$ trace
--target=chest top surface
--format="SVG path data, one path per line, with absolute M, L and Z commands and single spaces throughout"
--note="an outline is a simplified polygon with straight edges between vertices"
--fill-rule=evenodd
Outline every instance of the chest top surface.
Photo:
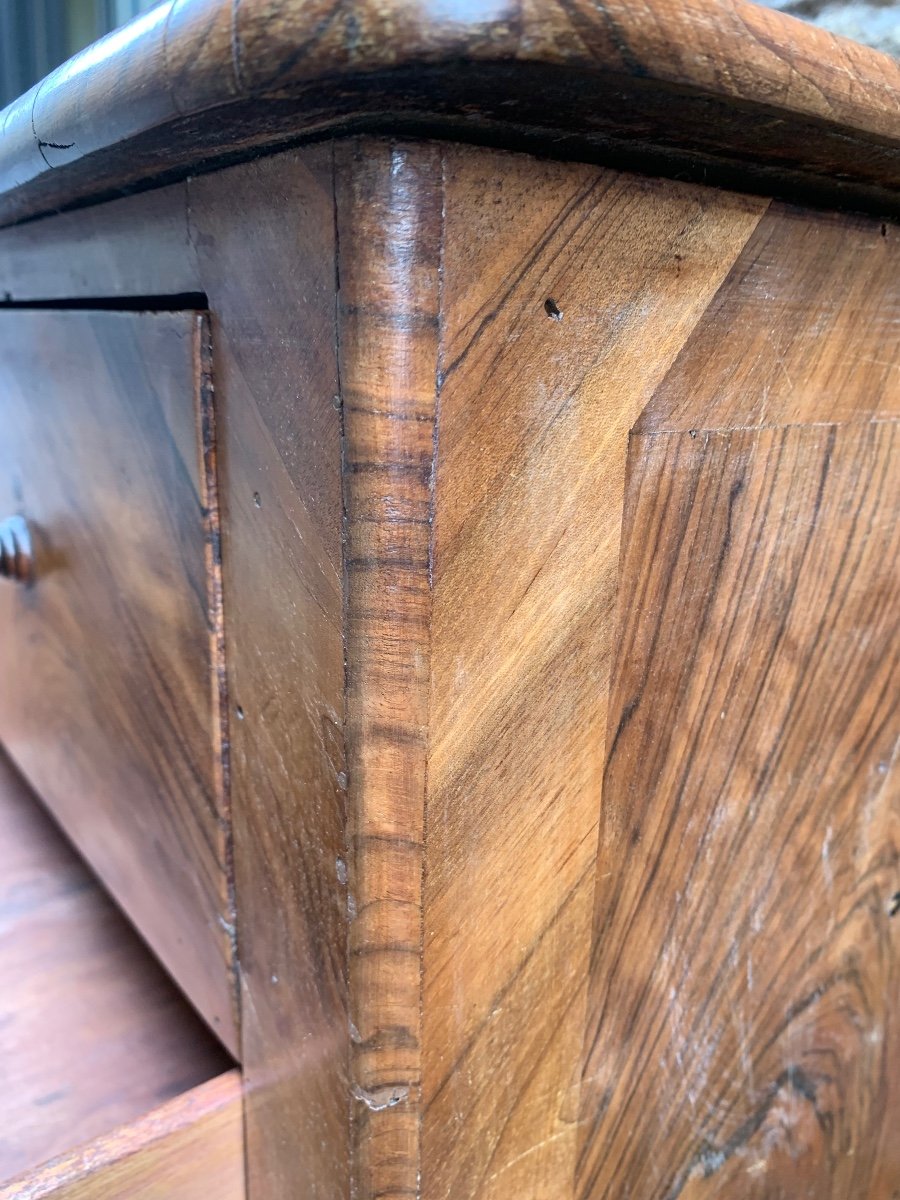
M 557 157 L 608 161 L 758 190 L 887 209 L 895 208 L 900 184 L 900 65 L 885 55 L 742 0 L 421 0 L 168 0 L 77 55 L 0 113 L 0 221 L 5 224 L 164 182 L 301 139 L 356 130 L 433 136 L 527 149 Z

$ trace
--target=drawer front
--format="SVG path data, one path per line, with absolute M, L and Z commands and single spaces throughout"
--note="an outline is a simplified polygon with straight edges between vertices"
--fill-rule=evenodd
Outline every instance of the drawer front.
M 0 314 L 0 519 L 5 519 L 5 574 L 0 584 L 0 740 L 186 993 L 228 1046 L 234 1050 L 226 808 L 223 791 L 218 590 L 212 449 L 202 444 L 212 425 L 204 369 L 208 340 L 207 319 L 200 313 L 8 310 Z M 23 545 L 30 536 L 33 571 Z

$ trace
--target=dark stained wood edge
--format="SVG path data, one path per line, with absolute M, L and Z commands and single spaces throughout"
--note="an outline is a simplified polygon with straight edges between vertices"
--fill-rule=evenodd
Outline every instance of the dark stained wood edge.
M 894 210 L 900 190 L 900 65 L 888 57 L 744 0 L 506 0 L 485 3 L 476 17 L 472 4 L 408 4 L 407 0 L 170 0 L 78 55 L 0 113 L 0 222 L 7 223 L 163 182 L 292 141 L 364 127 L 368 132 L 415 133 L 510 145 L 574 158 L 603 156 L 633 166 L 645 160 L 655 169 L 774 191 L 805 191 L 834 203 Z
M 224 869 L 220 924 L 228 942 L 231 980 L 231 1023 L 221 1036 L 234 1057 L 240 1062 L 240 1000 L 239 967 L 236 933 L 236 910 L 230 786 L 230 751 L 228 719 L 226 652 L 223 603 L 222 540 L 218 477 L 218 450 L 214 396 L 213 353 L 210 319 L 207 313 L 198 313 L 195 319 L 199 368 L 199 403 L 197 412 L 200 494 L 202 510 L 210 658 L 210 701 L 216 750 L 213 768 L 219 838 L 218 853 Z
M 443 211 L 442 147 L 348 142 L 338 146 L 335 159 L 336 223 L 339 277 L 338 320 L 345 521 L 346 732 L 349 794 L 348 870 L 350 1027 L 352 1082 L 353 1195 L 395 1200 L 420 1193 L 421 1063 L 424 828 L 431 674 L 432 520 Z

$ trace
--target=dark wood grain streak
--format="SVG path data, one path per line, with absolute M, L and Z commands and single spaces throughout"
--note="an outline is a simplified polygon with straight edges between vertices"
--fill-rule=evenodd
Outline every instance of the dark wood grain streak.
M 0 446 L 0 502 L 5 513 L 22 512 L 33 527 L 36 579 L 27 589 L 5 585 L 0 596 L 0 676 L 0 735 L 12 756 L 198 1008 L 233 1053 L 238 1055 L 228 879 L 229 829 L 223 758 L 221 633 L 215 492 L 207 320 L 202 314 L 24 311 L 0 312 L 0 377 L 4 434 Z
M 63 66 L 0 114 L 0 217 L 7 222 L 188 171 L 237 154 L 366 122 L 371 132 L 400 132 L 404 118 L 425 131 L 461 139 L 484 137 L 561 148 L 572 158 L 619 149 L 668 162 L 669 171 L 723 166 L 735 176 L 818 186 L 872 203 L 890 203 L 900 184 L 900 67 L 884 56 L 743 0 L 647 0 L 639 5 L 626 0 L 496 0 L 476 12 L 470 5 L 411 5 L 399 0 L 168 0 Z
M 577 1196 L 587 1198 L 626 1194 L 669 1200 L 714 1197 L 890 1199 L 900 1186 L 897 1148 L 900 963 L 891 909 L 900 867 L 896 757 L 900 740 L 896 614 L 900 588 L 900 483 L 896 421 L 635 437 L 631 442 L 619 613 L 621 647 L 612 688 L 608 760 L 604 786 Z
M 418 1194 L 421 1066 L 422 875 L 429 708 L 431 601 L 431 519 L 443 196 L 440 147 L 364 142 L 339 147 L 336 159 L 336 202 L 340 283 L 339 334 L 344 450 L 347 683 L 346 716 L 350 802 L 349 822 L 350 984 L 353 1069 L 354 1195 L 396 1200 Z
M 565 1197 L 571 1194 L 577 1134 L 578 1064 L 583 1033 L 607 682 L 615 647 L 613 623 L 627 434 L 760 219 L 765 202 L 578 165 L 452 147 L 446 151 L 440 398 L 438 425 L 424 910 L 422 1195 L 437 1200 Z

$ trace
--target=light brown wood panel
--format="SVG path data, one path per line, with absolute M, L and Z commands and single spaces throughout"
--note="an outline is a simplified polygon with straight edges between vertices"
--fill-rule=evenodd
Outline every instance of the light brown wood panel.
M 578 1063 L 582 1039 L 608 677 L 614 651 L 613 622 L 627 432 L 760 219 L 765 203 L 578 165 L 550 164 L 494 152 L 447 151 L 442 342 L 436 476 L 431 724 L 426 822 L 423 1012 L 423 1194 L 430 1198 L 563 1197 L 571 1194 L 576 1136 Z
M 636 427 L 641 433 L 900 417 L 900 285 L 900 229 L 895 225 L 860 216 L 822 213 L 773 204 Z
M 240 1072 L 233 1070 L 187 1091 L 147 1115 L 1 1187 L 0 1200 L 210 1200 L 245 1200 L 244 1185 Z
M 620 1196 L 649 1165 L 627 1146 L 624 1172 L 595 1194 L 609 1116 L 592 1072 L 579 1099 L 590 937 L 605 926 L 591 915 L 610 673 L 623 636 L 614 612 L 618 588 L 626 619 L 634 585 L 616 583 L 628 429 L 668 430 L 694 454 L 708 426 L 840 421 L 837 489 L 850 498 L 883 460 L 880 439 L 894 409 L 895 229 L 864 218 L 802 212 L 711 189 L 485 150 L 365 138 L 291 151 L 114 205 L 109 254 L 91 258 L 101 209 L 17 229 L 1 284 L 17 295 L 112 295 L 159 288 L 173 256 L 172 278 L 210 297 L 216 404 L 221 420 L 236 879 L 250 1198 L 422 1195 L 423 1200 L 572 1200 L 580 1104 L 585 1197 Z M 751 1161 L 733 1147 L 740 1106 L 726 1037 L 707 1089 L 732 1107 L 685 1161 L 683 1196 L 762 1196 L 769 1171 L 775 1196 L 856 1185 L 874 1161 L 825 1173 L 813 1136 L 794 1176 L 775 1142 L 786 1119 L 814 1088 L 834 1130 L 864 1131 L 861 1099 L 845 1125 L 811 1069 L 772 1076 L 781 1090 L 757 1091 Z M 875 1059 L 834 1016 L 848 994 L 845 976 L 823 1004 L 855 1098 Z M 884 918 L 873 942 L 857 908 L 858 977 L 896 989 Z M 208 29 L 188 2 L 171 13 L 211 71 L 231 15 Z M 670 1046 L 673 1126 L 680 1130 L 694 1035 L 680 1027 Z M 835 896 L 851 897 L 845 828 L 834 821 Z M 667 1102 L 664 1070 L 648 1058 L 646 1087 L 651 1117 Z M 753 973 L 780 999 L 788 974 L 753 952 Z M 800 471 L 777 480 L 786 515 L 807 499 Z M 173 63 L 173 87 L 208 93 L 214 75 L 186 76 L 187 53 Z M 855 668 L 867 670 L 868 613 L 858 610 Z M 743 443 L 739 457 L 754 480 L 772 458 Z M 847 520 L 833 493 L 822 517 L 841 537 Z M 677 714 L 677 696 L 653 708 L 651 733 Z M 884 1148 L 870 1185 L 880 1200 L 891 1158 Z M 147 218 L 131 238 L 122 226 L 130 204 Z M 880 888 L 892 871 L 887 850 L 870 869 Z M 673 497 L 669 521 L 690 509 L 690 488 Z M 644 860 L 631 849 L 616 866 L 623 878 Z M 760 1161 L 761 1138 L 773 1153 L 745 1179 L 740 1168 Z M 809 453 L 826 425 L 797 434 Z M 714 504 L 702 516 L 707 532 L 724 518 Z M 592 968 L 595 989 L 605 984 L 599 949 Z M 879 1095 L 894 1113 L 894 1082 Z M 36 249 L 43 226 L 53 252 Z M 708 886 L 726 896 L 730 876 Z M 839 933 L 838 954 L 857 934 Z
M 429 718 L 430 548 L 443 191 L 440 147 L 364 142 L 342 149 L 335 161 L 340 290 L 339 330 L 347 539 L 345 544 L 347 677 L 346 719 L 349 783 L 350 990 L 353 1050 L 354 1195 L 395 1200 L 419 1193 L 423 834 Z
M 335 338 L 335 265 L 331 147 L 325 146 L 245 166 L 189 183 L 190 239 L 214 321 L 214 376 L 220 416 L 227 646 L 229 676 L 235 889 L 242 1003 L 242 1062 L 246 1079 L 248 1193 L 258 1199 L 347 1197 L 349 1189 L 349 1032 L 347 1002 L 346 782 L 343 740 L 344 667 L 342 634 L 340 426 Z
M 32 1174 L 41 1163 L 134 1119 L 227 1068 L 228 1057 L 201 1023 L 99 886 L 6 758 L 0 752 L 0 1060 L 3 1066 L 0 1093 L 0 1195 L 31 1196 L 29 1190 L 4 1190 L 4 1181 L 21 1172 Z
M 582 1120 L 578 1197 L 790 1198 L 891 1200 L 900 1187 L 896 1130 L 900 1112 L 897 917 L 900 841 L 898 820 L 900 525 L 899 426 L 885 422 L 634 437 L 631 448 L 619 609 L 619 646 L 610 707 L 608 764 L 604 783 Z
M 227 875 L 228 833 L 222 755 L 216 521 L 206 319 L 196 313 L 10 311 L 0 312 L 0 505 L 5 514 L 21 512 L 32 527 L 36 565 L 33 585 L 4 583 L 0 589 L 0 735 L 12 756 L 205 1018 L 233 1052 L 237 1052 Z

